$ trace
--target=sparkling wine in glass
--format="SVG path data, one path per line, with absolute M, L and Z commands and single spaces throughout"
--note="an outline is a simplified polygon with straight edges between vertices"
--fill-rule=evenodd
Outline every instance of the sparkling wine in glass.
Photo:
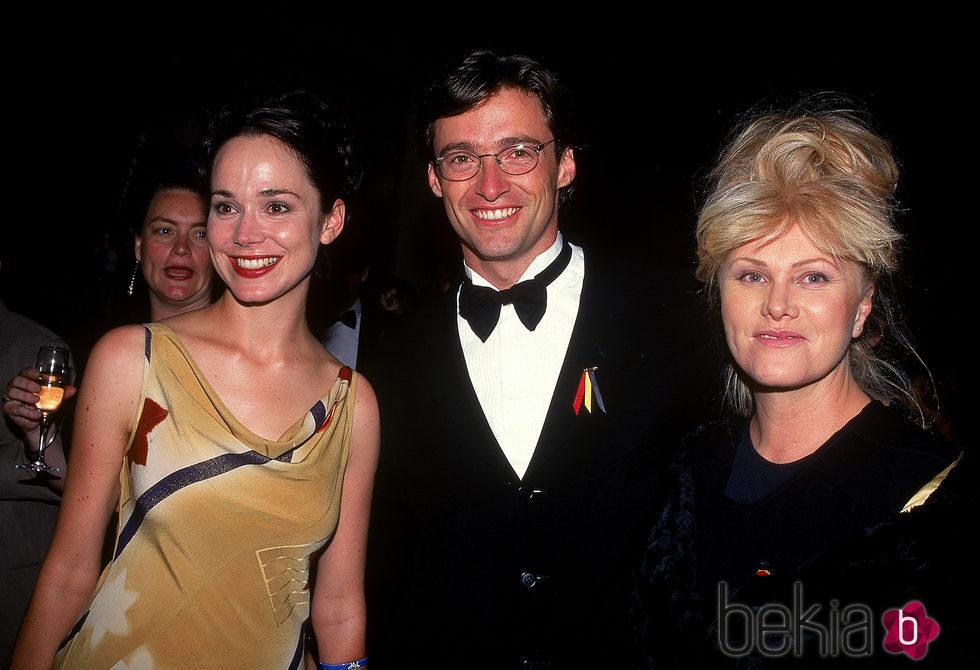
M 17 468 L 31 469 L 35 472 L 54 472 L 60 470 L 45 463 L 43 453 L 46 446 L 46 434 L 49 423 L 49 416 L 60 407 L 64 394 L 64 389 L 69 373 L 69 351 L 65 348 L 49 346 L 43 346 L 39 349 L 35 367 L 40 372 L 36 382 L 42 387 L 37 394 L 39 399 L 36 406 L 42 413 L 39 429 L 39 440 L 36 458 L 33 462 L 26 464 L 17 464 Z

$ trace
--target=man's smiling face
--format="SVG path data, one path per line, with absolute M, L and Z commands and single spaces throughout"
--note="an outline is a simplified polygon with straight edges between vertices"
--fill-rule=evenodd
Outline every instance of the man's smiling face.
M 524 175 L 505 174 L 491 156 L 483 158 L 479 172 L 469 180 L 453 182 L 441 178 L 430 162 L 428 174 L 429 185 L 437 196 L 443 198 L 448 218 L 462 244 L 464 259 L 470 267 L 500 288 L 505 288 L 516 281 L 534 258 L 552 245 L 557 235 L 558 190 L 574 180 L 575 164 L 572 150 L 567 148 L 561 157 L 555 156 L 555 142 L 542 148 L 538 166 Z M 433 146 L 438 157 L 456 149 L 468 151 L 474 154 L 492 154 L 518 143 L 537 145 L 553 139 L 540 103 L 535 96 L 514 88 L 504 88 L 472 109 L 457 116 L 440 118 L 435 122 Z

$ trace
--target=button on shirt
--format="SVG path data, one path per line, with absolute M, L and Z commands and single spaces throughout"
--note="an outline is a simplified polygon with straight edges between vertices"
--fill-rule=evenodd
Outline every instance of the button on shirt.
M 457 324 L 464 357 L 471 382 L 496 440 L 517 475 L 523 478 L 535 449 L 550 405 L 578 312 L 585 271 L 584 253 L 581 248 L 571 244 L 572 255 L 567 268 L 547 287 L 547 308 L 544 316 L 534 331 L 529 331 L 520 320 L 512 305 L 503 305 L 497 327 L 483 343 L 457 311 Z M 533 261 L 518 281 L 532 278 L 547 267 L 560 253 L 564 240 L 559 232 L 554 244 Z M 464 270 L 474 284 L 493 288 L 491 283 L 464 264 Z

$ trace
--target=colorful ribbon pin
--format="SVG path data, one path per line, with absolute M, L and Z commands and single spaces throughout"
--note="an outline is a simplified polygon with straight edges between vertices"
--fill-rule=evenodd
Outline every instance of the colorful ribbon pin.
M 584 368 L 573 403 L 573 408 L 576 415 L 578 415 L 581 408 L 584 404 L 586 410 L 591 413 L 592 411 L 593 398 L 599 410 L 606 414 L 606 411 L 596 379 L 595 371 L 598 367 Z

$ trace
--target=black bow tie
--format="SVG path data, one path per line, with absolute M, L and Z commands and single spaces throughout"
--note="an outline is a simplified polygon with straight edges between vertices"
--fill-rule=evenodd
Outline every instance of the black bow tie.
M 532 279 L 521 282 L 508 289 L 497 291 L 489 287 L 473 285 L 469 277 L 464 278 L 459 294 L 459 313 L 468 323 L 475 334 L 484 342 L 488 339 L 498 321 L 502 304 L 513 304 L 518 316 L 527 329 L 533 331 L 541 320 L 546 310 L 547 302 L 547 286 L 563 272 L 571 257 L 571 247 L 566 241 L 559 256 L 546 268 Z
M 340 323 L 352 329 L 356 328 L 356 314 L 354 310 L 350 309 L 336 316 L 333 323 Z

